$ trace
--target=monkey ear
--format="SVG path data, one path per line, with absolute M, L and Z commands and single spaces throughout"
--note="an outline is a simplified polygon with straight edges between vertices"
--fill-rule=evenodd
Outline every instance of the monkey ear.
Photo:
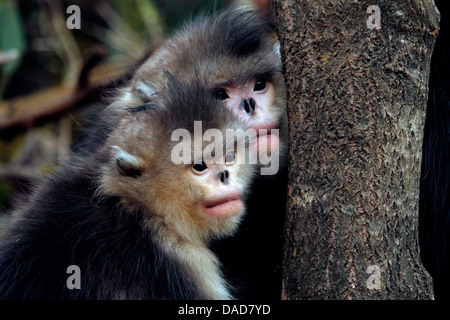
M 141 162 L 138 158 L 130 154 L 117 146 L 111 146 L 114 150 L 114 163 L 118 172 L 122 175 L 137 179 L 142 176 L 142 172 L 143 170 Z

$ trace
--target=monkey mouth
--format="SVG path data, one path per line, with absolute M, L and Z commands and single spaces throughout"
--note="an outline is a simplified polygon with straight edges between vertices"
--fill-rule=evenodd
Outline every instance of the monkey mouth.
M 203 212 L 210 216 L 219 218 L 223 217 L 227 217 L 239 214 L 243 211 L 243 203 L 240 197 L 240 193 L 234 193 L 229 195 L 207 201 L 202 204 L 202 208 Z
M 274 129 L 278 129 L 277 125 L 274 123 L 267 123 L 269 124 L 258 125 L 253 128 L 254 129 L 256 130 L 257 138 L 261 137 L 259 136 L 271 135 L 271 130 Z M 264 133 L 260 131 L 263 129 L 267 130 Z
M 279 137 L 276 135 L 272 135 L 272 129 L 278 129 L 278 126 L 274 123 L 269 123 L 269 124 L 257 126 L 253 128 L 257 131 L 257 137 L 255 143 L 257 151 L 258 149 L 258 154 L 261 154 L 263 151 L 265 155 L 269 152 L 272 152 L 272 150 L 278 150 L 279 146 Z M 265 131 L 261 132 L 261 129 L 265 129 Z

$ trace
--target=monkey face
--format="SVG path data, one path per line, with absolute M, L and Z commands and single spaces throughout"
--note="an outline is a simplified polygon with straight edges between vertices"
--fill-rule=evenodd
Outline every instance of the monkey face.
M 225 103 L 226 107 L 237 114 L 241 119 L 250 124 L 250 127 L 264 127 L 268 129 L 274 128 L 278 126 L 278 118 L 272 107 L 275 99 L 275 90 L 273 82 L 264 78 L 258 78 L 242 84 L 233 84 L 225 85 L 215 90 L 214 93 L 216 99 L 221 100 Z
M 161 109 L 152 112 L 134 111 L 120 120 L 120 126 L 112 133 L 108 142 L 110 146 L 107 150 L 109 160 L 103 169 L 104 173 L 100 182 L 102 193 L 121 197 L 123 202 L 133 211 L 144 211 L 150 219 L 162 219 L 164 224 L 171 224 L 178 232 L 192 239 L 192 234 L 206 238 L 228 235 L 236 229 L 245 211 L 244 203 L 247 190 L 251 181 L 254 167 L 242 160 L 246 157 L 247 148 L 240 149 L 232 140 L 228 145 L 224 130 L 234 123 L 224 123 L 221 132 L 222 140 L 214 138 L 211 143 L 204 141 L 200 146 L 198 154 L 191 150 L 191 142 L 187 143 L 187 153 L 193 153 L 189 162 L 178 163 L 173 160 L 173 151 L 181 142 L 171 141 L 171 129 L 166 122 L 160 122 L 164 116 L 174 115 L 173 108 Z M 218 157 L 218 150 L 223 151 Z
M 242 214 L 244 209 L 243 200 L 244 190 L 246 186 L 241 182 L 246 180 L 243 176 L 242 167 L 235 163 L 234 155 L 231 155 L 233 159 L 227 158 L 228 162 L 220 163 L 216 163 L 204 160 L 198 163 L 193 164 L 190 168 L 190 172 L 193 182 L 201 188 L 202 192 L 202 198 L 196 210 L 199 216 L 205 216 L 216 218 L 225 218 Z M 226 157 L 230 157 L 229 153 Z
M 245 164 L 236 163 L 234 155 L 227 154 L 226 159 L 223 163 L 216 163 L 206 158 L 194 164 L 176 165 L 159 156 L 155 156 L 154 152 L 145 154 L 138 151 L 139 157 L 132 155 L 120 147 L 114 145 L 111 150 L 115 159 L 106 169 L 102 181 L 102 191 L 108 194 L 120 196 L 123 202 L 134 211 L 138 210 L 146 212 L 149 219 L 162 219 L 163 223 L 171 225 L 177 233 L 187 238 L 200 237 L 206 239 L 230 234 L 236 229 L 245 211 L 244 203 L 248 186 L 252 175 L 251 167 Z
M 241 141 L 239 136 L 228 138 L 228 131 L 242 131 L 242 122 L 235 112 L 229 112 L 222 102 L 215 99 L 208 81 L 202 80 L 181 81 L 167 71 L 165 75 L 167 83 L 160 91 L 156 92 L 141 106 L 119 110 L 117 126 L 110 136 L 107 145 L 111 146 L 108 152 L 109 163 L 105 169 L 104 179 L 101 183 L 104 193 L 119 196 L 134 210 L 145 211 L 149 217 L 157 216 L 163 219 L 165 224 L 172 224 L 178 230 L 177 234 L 194 234 L 196 230 L 201 230 L 200 234 L 205 237 L 226 235 L 235 230 L 245 210 L 244 204 L 245 192 L 251 182 L 252 172 L 258 168 L 245 161 L 248 150 L 257 136 Z M 258 83 L 255 90 L 259 92 L 253 105 L 270 103 L 270 96 L 265 94 L 274 90 L 270 85 Z M 137 82 L 142 93 L 148 89 L 143 82 Z M 251 90 L 239 89 L 246 93 Z M 233 149 L 233 156 L 228 155 Z
M 271 135 L 271 130 L 280 128 L 285 123 L 284 99 L 279 92 L 283 91 L 279 84 L 273 81 L 271 77 L 261 76 L 252 79 L 244 83 L 222 85 L 214 90 L 214 95 L 217 100 L 223 101 L 225 107 L 235 113 L 240 118 L 246 129 L 250 128 L 256 130 L 258 138 L 257 143 L 258 150 L 265 150 L 270 151 L 279 149 L 279 136 Z

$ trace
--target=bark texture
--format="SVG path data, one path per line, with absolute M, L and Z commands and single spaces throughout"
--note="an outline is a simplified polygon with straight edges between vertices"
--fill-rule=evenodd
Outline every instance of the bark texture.
M 288 112 L 290 132 L 288 206 L 284 238 L 282 299 L 425 299 L 433 297 L 431 279 L 420 262 L 418 242 L 418 207 L 421 152 L 428 86 L 430 58 L 438 30 L 439 15 L 432 1 L 425 0 L 393 1 L 377 1 L 381 16 L 380 29 L 368 29 L 367 22 L 371 15 L 367 10 L 373 3 L 368 1 L 292 0 L 272 0 L 279 35 L 288 91 Z

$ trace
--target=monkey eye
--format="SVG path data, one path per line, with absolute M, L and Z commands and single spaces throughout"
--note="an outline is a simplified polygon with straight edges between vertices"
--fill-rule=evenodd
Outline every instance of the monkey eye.
M 202 174 L 206 172 L 208 168 L 206 164 L 202 161 L 202 163 L 197 163 L 192 166 L 193 171 L 198 174 Z
M 256 81 L 254 85 L 254 91 L 264 91 L 262 90 L 266 89 L 267 85 L 267 81 L 263 79 L 260 79 Z
M 214 92 L 214 98 L 217 100 L 227 100 L 225 99 L 229 98 L 228 94 L 225 89 L 216 89 Z

